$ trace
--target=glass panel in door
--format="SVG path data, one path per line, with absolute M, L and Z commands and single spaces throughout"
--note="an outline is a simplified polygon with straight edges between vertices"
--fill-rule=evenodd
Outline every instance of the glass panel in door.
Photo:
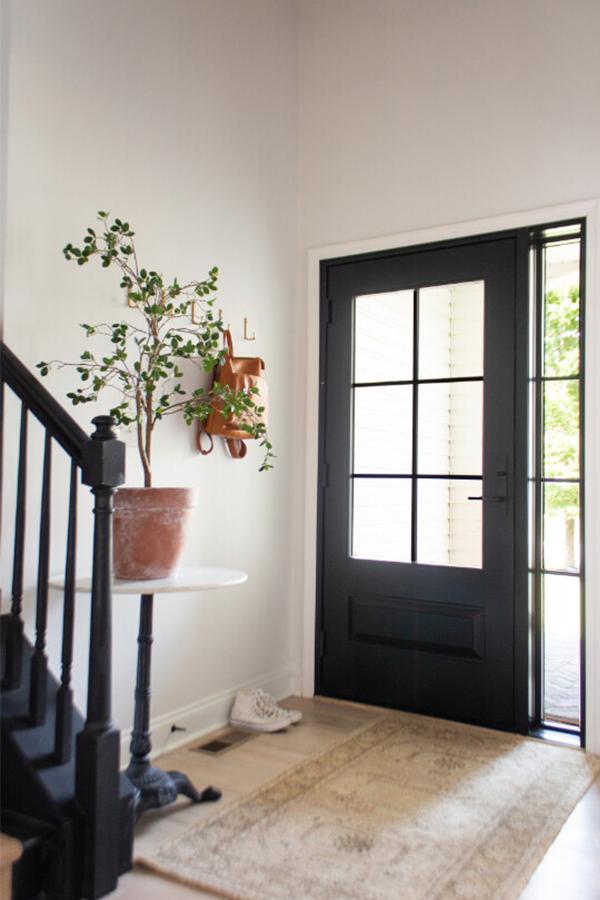
M 474 281 L 355 297 L 354 304 L 352 407 L 353 411 L 351 489 L 351 556 L 358 559 L 373 559 L 480 568 L 482 564 L 482 541 L 484 282 Z

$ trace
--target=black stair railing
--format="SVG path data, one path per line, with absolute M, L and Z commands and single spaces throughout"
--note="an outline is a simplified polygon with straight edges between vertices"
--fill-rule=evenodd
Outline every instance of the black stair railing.
M 21 401 L 11 605 L 6 621 L 6 645 L 3 690 L 16 690 L 24 683 L 23 592 L 28 465 L 27 452 L 28 416 L 33 415 L 45 429 L 36 599 L 35 638 L 29 685 L 29 711 L 31 725 L 42 725 L 46 718 L 48 594 L 50 537 L 52 452 L 54 442 L 61 446 L 71 460 L 66 548 L 60 683 L 56 704 L 54 762 L 61 765 L 70 759 L 72 744 L 73 699 L 71 686 L 73 657 L 77 531 L 77 478 L 90 487 L 94 498 L 94 523 L 87 708 L 84 728 L 76 737 L 75 772 L 75 798 L 81 814 L 80 845 L 82 868 L 79 896 L 100 897 L 114 889 L 118 881 L 119 853 L 119 763 L 120 736 L 111 719 L 111 663 L 112 561 L 111 520 L 114 489 L 124 481 L 125 448 L 113 431 L 114 420 L 107 416 L 95 417 L 91 439 L 3 343 L 0 342 L 1 379 Z

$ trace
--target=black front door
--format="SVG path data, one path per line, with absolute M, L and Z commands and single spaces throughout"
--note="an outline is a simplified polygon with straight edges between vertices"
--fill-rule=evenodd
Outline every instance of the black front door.
M 323 483 L 320 514 L 320 588 L 317 692 L 324 694 L 508 729 L 514 729 L 514 620 L 515 528 L 513 485 L 515 447 L 516 235 L 445 246 L 430 246 L 378 256 L 328 261 L 322 264 L 323 305 L 321 426 Z

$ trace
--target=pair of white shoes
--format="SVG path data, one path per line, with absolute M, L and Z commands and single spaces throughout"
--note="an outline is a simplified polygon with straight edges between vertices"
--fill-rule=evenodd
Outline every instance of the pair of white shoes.
M 274 697 L 259 688 L 251 693 L 238 692 L 230 714 L 229 722 L 231 726 L 262 732 L 273 732 L 287 729 L 291 725 L 296 724 L 302 719 L 302 713 L 296 710 L 290 710 L 279 707 Z

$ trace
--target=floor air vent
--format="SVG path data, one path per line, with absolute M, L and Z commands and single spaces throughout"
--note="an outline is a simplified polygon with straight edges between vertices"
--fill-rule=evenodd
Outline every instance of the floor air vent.
M 213 755 L 219 755 L 245 742 L 255 735 L 234 729 L 230 729 L 218 735 L 195 747 L 189 749 L 193 752 L 207 753 Z

